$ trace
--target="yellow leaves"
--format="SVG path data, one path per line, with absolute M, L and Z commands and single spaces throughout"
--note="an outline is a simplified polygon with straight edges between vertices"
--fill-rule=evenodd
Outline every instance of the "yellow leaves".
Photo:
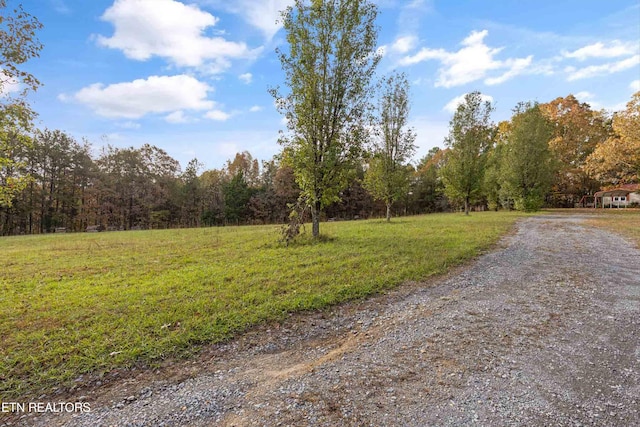
M 554 125 L 554 136 L 549 145 L 560 161 L 566 165 L 570 165 L 574 167 L 582 167 L 586 159 L 593 151 L 597 144 L 605 140 L 607 135 L 606 119 L 601 112 L 593 111 L 588 103 L 580 103 L 572 94 L 564 98 L 560 97 L 546 104 L 541 104 L 540 108 L 544 114 Z
M 613 128 L 615 135 L 598 145 L 587 161 L 586 169 L 600 180 L 615 184 L 638 182 L 640 178 L 640 92 L 636 92 L 624 111 L 616 113 L 613 119 Z

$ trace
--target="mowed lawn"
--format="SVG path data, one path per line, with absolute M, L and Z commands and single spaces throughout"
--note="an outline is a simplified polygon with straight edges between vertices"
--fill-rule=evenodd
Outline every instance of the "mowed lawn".
M 404 281 L 424 279 L 469 259 L 496 242 L 522 214 L 486 212 L 465 216 L 461 214 L 440 214 L 394 219 L 390 225 L 380 220 L 322 223 L 320 231 L 329 238 L 319 243 L 305 242 L 286 247 L 278 243 L 280 226 L 258 226 L 173 230 L 67 234 L 0 238 L 0 400 L 6 401 L 20 397 L 35 397 L 56 387 L 70 385 L 80 374 L 106 372 L 114 368 L 151 364 L 170 356 L 184 356 L 198 349 L 199 344 L 221 341 L 260 322 L 280 319 L 290 312 L 313 309 L 368 295 L 396 286 Z

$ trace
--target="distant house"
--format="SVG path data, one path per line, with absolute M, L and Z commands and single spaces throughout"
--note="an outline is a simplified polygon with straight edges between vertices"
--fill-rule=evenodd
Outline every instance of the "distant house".
M 594 208 L 602 207 L 617 208 L 627 207 L 631 205 L 640 205 L 640 184 L 626 184 L 610 189 L 597 192 L 594 195 Z

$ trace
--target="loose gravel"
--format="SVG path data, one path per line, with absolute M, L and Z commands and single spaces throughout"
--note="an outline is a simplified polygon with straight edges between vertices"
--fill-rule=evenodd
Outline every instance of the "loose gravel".
M 80 388 L 65 397 L 64 401 L 87 401 L 92 411 L 84 414 L 28 414 L 0 425 L 67 426 L 422 426 L 640 426 L 640 251 L 621 236 L 586 226 L 580 216 L 548 215 L 525 219 L 517 225 L 515 233 L 503 239 L 498 249 L 445 277 L 422 283 L 409 283 L 389 294 L 319 312 L 293 316 L 281 324 L 264 325 L 226 344 L 212 346 L 190 361 L 175 361 L 154 371 L 112 373 L 123 378 Z

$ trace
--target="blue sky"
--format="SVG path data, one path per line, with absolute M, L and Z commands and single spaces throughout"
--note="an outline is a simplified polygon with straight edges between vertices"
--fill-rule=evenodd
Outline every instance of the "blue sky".
M 122 148 L 150 143 L 163 149 L 184 165 L 195 156 L 209 168 L 219 168 L 238 151 L 248 150 L 255 157 L 265 161 L 281 150 L 277 143 L 278 130 L 285 128 L 266 89 L 284 82 L 275 48 L 284 43 L 284 34 L 275 21 L 289 0 L 24 0 L 24 7 L 46 26 L 38 35 L 44 46 L 40 57 L 29 62 L 27 67 L 44 85 L 28 98 L 39 115 L 37 126 L 64 130 L 78 139 L 87 138 L 97 150 L 108 143 Z M 417 160 L 434 146 L 442 146 L 457 99 L 476 89 L 495 102 L 494 121 L 507 119 L 517 102 L 531 100 L 545 102 L 571 93 L 598 109 L 621 110 L 633 92 L 640 90 L 640 3 L 636 0 L 503 0 L 379 0 L 380 52 L 384 55 L 378 70 L 381 75 L 396 69 L 407 73 L 412 86 L 411 124 L 417 131 Z

